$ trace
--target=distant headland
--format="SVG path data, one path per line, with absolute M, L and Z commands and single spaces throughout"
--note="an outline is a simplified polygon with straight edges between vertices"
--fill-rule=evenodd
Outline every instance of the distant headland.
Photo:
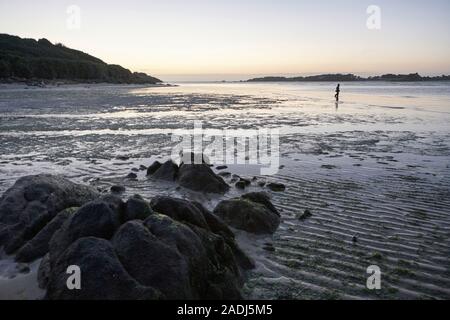
M 379 81 L 402 82 L 411 82 L 434 81 L 450 81 L 450 75 L 446 75 L 438 76 L 434 77 L 422 76 L 417 73 L 410 74 L 387 74 L 383 75 L 364 78 L 353 74 L 328 74 L 308 76 L 290 77 L 280 77 L 272 76 L 256 78 L 251 79 L 246 82 L 318 82 L 325 81 L 342 82 L 365 81 Z
M 80 51 L 68 48 L 61 44 L 53 44 L 46 39 L 35 40 L 33 39 L 23 39 L 19 37 L 5 34 L 0 34 L 0 82 L 61 81 L 65 81 L 85 83 L 92 83 L 101 82 L 123 84 L 157 84 L 163 81 L 143 73 L 133 72 L 121 66 L 108 64 L 97 58 Z

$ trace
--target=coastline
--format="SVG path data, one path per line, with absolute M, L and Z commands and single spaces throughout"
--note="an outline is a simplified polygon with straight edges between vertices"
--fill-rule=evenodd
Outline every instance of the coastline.
M 150 88 L 173 87 L 177 87 L 177 85 L 167 83 L 151 84 L 134 84 L 120 83 L 98 82 L 84 82 L 62 81 L 36 82 L 31 83 L 29 82 L 23 82 L 0 82 L 0 90 L 15 90 L 28 89 L 32 90 L 45 89 L 79 89 L 102 88 L 108 87 L 143 88 Z

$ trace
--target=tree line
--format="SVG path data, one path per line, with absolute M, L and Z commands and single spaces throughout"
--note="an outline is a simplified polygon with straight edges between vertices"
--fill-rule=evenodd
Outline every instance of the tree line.
M 8 35 L 0 34 L 0 78 L 31 79 L 58 80 L 68 80 L 91 81 L 119 83 L 157 83 L 162 81 L 142 73 L 134 73 L 129 70 L 118 65 L 113 65 L 107 64 L 101 60 L 83 52 L 71 49 L 59 44 L 54 45 L 46 39 L 42 39 L 38 41 L 31 39 L 24 39 L 17 37 Z

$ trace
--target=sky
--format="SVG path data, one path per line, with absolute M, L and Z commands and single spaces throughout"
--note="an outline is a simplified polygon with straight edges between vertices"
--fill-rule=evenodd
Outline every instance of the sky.
M 98 1 L 76 0 L 0 0 L 0 32 L 28 38 L 45 38 L 88 53 L 100 58 L 108 63 L 119 64 L 134 71 L 142 71 L 166 80 L 238 80 L 260 75 L 303 75 L 323 73 L 353 73 L 363 75 L 375 75 L 389 72 L 398 73 L 418 72 L 424 75 L 450 74 L 450 0 L 310 0 L 156 0 Z M 367 28 L 367 22 L 371 15 L 366 12 L 370 5 L 376 5 L 380 10 L 379 29 Z M 71 6 L 75 6 L 81 11 L 68 11 Z

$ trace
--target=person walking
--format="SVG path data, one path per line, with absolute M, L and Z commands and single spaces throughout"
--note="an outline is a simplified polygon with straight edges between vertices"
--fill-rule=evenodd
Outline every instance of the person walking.
M 339 102 L 340 88 L 340 84 L 338 84 L 336 88 L 336 95 L 335 93 L 336 102 Z

